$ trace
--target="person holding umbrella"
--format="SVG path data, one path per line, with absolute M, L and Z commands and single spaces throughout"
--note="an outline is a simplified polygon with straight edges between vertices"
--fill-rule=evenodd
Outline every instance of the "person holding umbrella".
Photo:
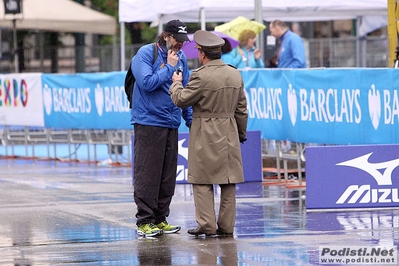
M 184 42 L 184 43 L 181 49 L 185 54 L 187 59 L 189 59 L 198 58 L 198 49 L 196 48 L 196 44 L 193 38 L 195 34 L 188 34 L 189 41 Z M 211 33 L 216 35 L 222 38 L 225 40 L 225 44 L 222 48 L 222 53 L 225 54 L 223 53 L 229 52 L 237 46 L 239 45 L 239 41 L 235 38 L 223 33 L 215 31 L 210 31 Z M 226 51 L 223 50 L 226 49 Z
M 239 16 L 231 21 L 217 26 L 216 26 L 214 31 L 221 32 L 239 40 L 239 46 L 232 51 L 229 56 L 234 59 L 229 59 L 228 63 L 238 68 L 264 68 L 265 66 L 262 58 L 261 51 L 255 47 L 255 43 L 257 35 L 267 27 L 264 24 L 254 21 L 248 19 L 242 16 Z
M 188 234 L 197 236 L 202 235 L 210 236 L 214 235 L 233 236 L 236 217 L 236 183 L 244 182 L 243 170 L 240 143 L 246 142 L 246 132 L 248 115 L 243 79 L 238 70 L 226 64 L 221 59 L 221 48 L 225 42 L 221 37 L 206 31 L 200 30 L 194 33 L 194 40 L 197 44 L 199 62 L 202 66 L 192 72 L 190 79 L 186 86 L 182 82 L 182 75 L 175 72 L 169 91 L 173 103 L 182 108 L 193 106 L 193 119 L 190 131 L 188 150 L 188 177 L 187 181 L 193 184 L 193 190 L 197 227 L 188 230 Z M 221 198 L 218 218 L 216 219 L 214 200 L 214 184 L 219 184 L 221 191 Z

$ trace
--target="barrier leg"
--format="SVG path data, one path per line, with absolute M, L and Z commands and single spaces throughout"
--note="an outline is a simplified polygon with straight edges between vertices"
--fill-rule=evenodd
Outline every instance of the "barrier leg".
M 279 141 L 276 141 L 276 161 L 277 173 L 279 183 L 281 180 L 281 175 L 280 170 L 281 172 L 280 159 L 280 145 Z
M 297 161 L 298 175 L 299 185 L 302 185 L 302 175 L 301 158 L 302 150 L 303 148 L 301 143 L 297 143 Z

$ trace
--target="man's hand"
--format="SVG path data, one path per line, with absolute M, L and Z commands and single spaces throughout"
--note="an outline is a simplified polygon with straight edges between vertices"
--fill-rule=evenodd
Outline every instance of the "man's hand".
M 172 77 L 172 80 L 173 82 L 178 81 L 182 81 L 182 76 L 181 72 L 176 71 L 176 73 L 175 71 Z
M 170 49 L 169 51 L 168 49 L 168 52 L 167 63 L 173 66 L 174 67 L 176 66 L 179 60 L 179 57 L 178 57 L 176 52 Z

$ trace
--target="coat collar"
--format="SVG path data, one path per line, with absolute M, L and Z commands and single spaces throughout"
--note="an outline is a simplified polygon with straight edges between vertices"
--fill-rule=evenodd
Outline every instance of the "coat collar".
M 205 66 L 216 66 L 225 65 L 225 62 L 220 59 L 213 59 L 215 60 L 211 60 L 204 65 Z

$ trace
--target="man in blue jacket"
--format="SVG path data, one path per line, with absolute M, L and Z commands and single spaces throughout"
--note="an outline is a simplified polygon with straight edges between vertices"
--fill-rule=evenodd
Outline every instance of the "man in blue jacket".
M 143 46 L 132 59 L 131 65 L 133 74 L 136 79 L 134 86 L 132 98 L 131 123 L 134 127 L 134 198 L 137 208 L 136 216 L 139 236 L 155 236 L 164 233 L 175 233 L 182 227 L 169 224 L 166 220 L 170 211 L 169 207 L 175 190 L 178 152 L 178 129 L 180 125 L 182 114 L 185 121 L 186 126 L 190 127 L 192 119 L 192 111 L 191 107 L 183 109 L 176 107 L 171 100 L 169 93 L 169 88 L 172 83 L 172 76 L 175 71 L 181 72 L 184 85 L 189 81 L 189 72 L 185 54 L 181 50 L 184 41 L 188 41 L 186 24 L 178 20 L 172 20 L 167 23 L 163 33 L 157 38 L 156 47 L 158 55 L 154 63 L 154 47 L 151 43 Z
M 279 20 L 276 20 L 270 23 L 270 32 L 276 39 L 280 41 L 280 46 L 277 57 L 277 68 L 306 68 L 306 59 L 304 46 L 302 38 L 297 34 L 291 31 L 285 23 Z

